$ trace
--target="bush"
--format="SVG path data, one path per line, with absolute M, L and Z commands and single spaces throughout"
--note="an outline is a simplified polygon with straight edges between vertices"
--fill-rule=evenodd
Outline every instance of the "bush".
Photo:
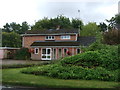
M 103 36 L 103 43 L 111 45 L 115 45 L 120 44 L 120 36 L 119 38 L 120 34 L 119 30 L 109 30 L 109 31 L 104 33 Z
M 25 60 L 30 59 L 31 55 L 28 49 L 29 48 L 22 48 L 18 50 L 17 50 L 14 56 L 15 59 L 21 60 Z
M 38 67 L 24 69 L 20 72 L 24 73 L 38 75 L 45 75 L 51 77 L 63 79 L 80 79 L 91 80 L 93 79 L 107 81 L 117 81 L 117 76 L 116 72 L 106 70 L 106 69 L 101 67 L 93 68 L 84 68 L 80 66 L 73 66 L 69 67 L 71 66 L 64 67 L 57 64 L 52 64 L 54 65 L 49 65 Z

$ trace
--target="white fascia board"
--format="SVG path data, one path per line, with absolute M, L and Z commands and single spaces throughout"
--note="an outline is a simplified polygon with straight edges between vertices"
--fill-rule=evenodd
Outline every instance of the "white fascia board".
M 46 35 L 65 35 L 66 34 L 73 35 L 78 33 L 60 33 L 58 34 L 22 34 L 19 36 L 33 36 Z
M 47 47 L 45 48 L 50 47 L 58 47 L 56 48 L 61 47 L 81 47 L 79 46 L 30 46 L 35 48 L 40 47 Z

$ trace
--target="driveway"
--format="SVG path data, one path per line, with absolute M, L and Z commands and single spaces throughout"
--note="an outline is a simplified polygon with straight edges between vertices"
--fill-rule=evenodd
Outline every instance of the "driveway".
M 34 60 L 0 60 L 0 65 L 6 65 L 19 64 L 33 64 L 46 63 L 51 62 L 49 61 Z

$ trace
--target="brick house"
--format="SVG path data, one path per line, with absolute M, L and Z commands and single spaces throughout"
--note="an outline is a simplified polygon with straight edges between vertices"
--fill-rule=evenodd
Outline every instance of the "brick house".
M 84 45 L 85 46 L 90 44 L 95 41 L 95 38 L 93 37 L 80 37 L 79 32 L 78 30 L 62 29 L 51 29 L 47 30 L 36 30 L 34 31 L 30 30 L 28 31 L 24 34 L 22 34 L 22 42 L 23 40 L 22 45 L 24 47 L 29 48 L 29 49 L 31 53 L 31 59 L 36 60 L 54 60 L 68 56 L 73 55 L 77 55 L 75 54 L 81 53 L 80 46 L 80 45 Z

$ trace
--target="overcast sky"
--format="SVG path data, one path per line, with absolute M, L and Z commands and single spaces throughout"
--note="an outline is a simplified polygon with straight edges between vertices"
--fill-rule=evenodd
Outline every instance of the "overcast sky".
M 105 22 L 105 19 L 109 19 L 114 16 L 114 15 L 118 13 L 118 1 L 120 1 L 120 0 L 0 0 L 0 28 L 1 28 L 7 23 L 15 22 L 20 24 L 24 21 L 26 21 L 29 23 L 27 24 L 33 25 L 35 22 L 36 21 L 45 17 L 52 18 L 56 17 L 58 15 L 63 15 L 70 18 L 78 18 L 80 17 L 85 24 L 89 22 L 97 22 L 97 23 L 101 22 Z M 78 10 L 80 10 L 80 13 L 78 13 Z

